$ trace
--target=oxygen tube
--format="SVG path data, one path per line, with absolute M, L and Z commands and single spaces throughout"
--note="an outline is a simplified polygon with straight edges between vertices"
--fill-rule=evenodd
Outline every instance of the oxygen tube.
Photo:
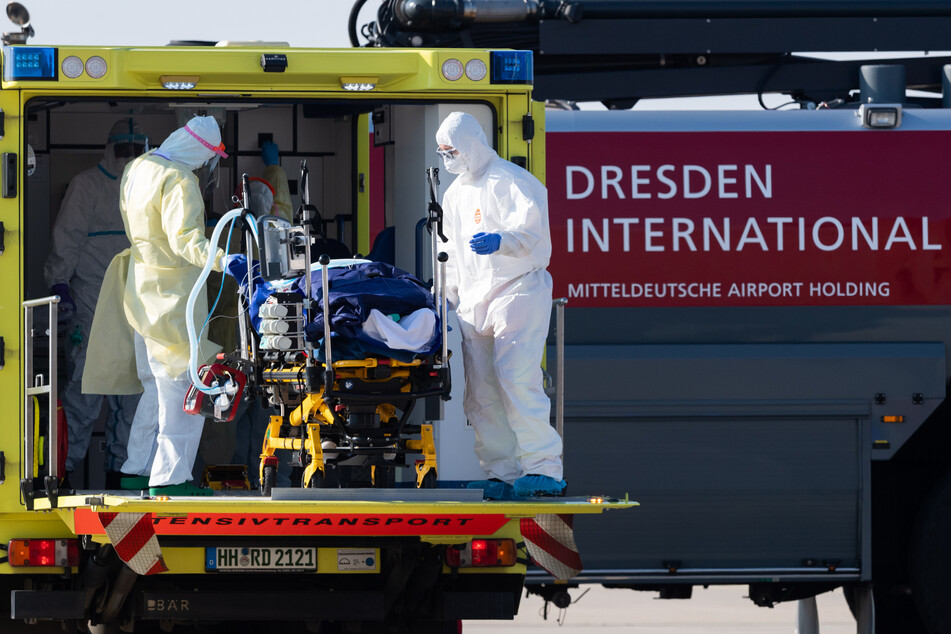
M 224 214 L 215 226 L 208 247 L 208 256 L 205 264 L 199 276 L 188 297 L 186 307 L 186 325 L 190 349 L 190 355 L 188 365 L 188 378 L 197 390 L 208 395 L 235 394 L 236 387 L 231 380 L 223 385 L 205 386 L 198 374 L 198 361 L 199 343 L 194 320 L 195 305 L 200 292 L 204 292 L 205 285 L 213 267 L 219 239 L 224 228 L 234 219 L 241 217 L 246 217 L 256 244 L 258 241 L 257 228 L 249 211 L 239 207 Z M 249 261 L 249 274 L 251 262 Z

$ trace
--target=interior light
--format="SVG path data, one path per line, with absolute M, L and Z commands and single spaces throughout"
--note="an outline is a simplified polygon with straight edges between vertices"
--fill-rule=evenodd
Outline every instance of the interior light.
M 455 81 L 461 78 L 464 72 L 464 68 L 462 64 L 458 59 L 451 58 L 443 62 L 441 69 L 443 77 L 449 81 Z
M 861 104 L 858 114 L 864 127 L 879 129 L 886 129 L 899 127 L 901 122 L 902 108 L 900 104 L 879 105 L 865 104 Z
M 161 76 L 160 80 L 164 88 L 170 90 L 190 90 L 195 88 L 199 80 L 199 76 Z
M 92 56 L 85 61 L 85 70 L 88 75 L 94 79 L 98 79 L 104 76 L 108 69 L 106 61 L 101 56 Z
M 340 86 L 345 90 L 352 91 L 370 91 L 375 89 L 380 78 L 374 77 L 340 77 Z
M 465 74 L 467 78 L 473 81 L 479 81 L 485 78 L 487 74 L 487 66 L 481 59 L 472 59 L 465 64 Z

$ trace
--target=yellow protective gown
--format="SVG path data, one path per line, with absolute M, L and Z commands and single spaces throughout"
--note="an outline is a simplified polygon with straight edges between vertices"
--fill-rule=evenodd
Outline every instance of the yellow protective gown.
M 136 378 L 132 328 L 144 337 L 150 354 L 163 365 L 171 377 L 178 377 L 186 371 L 189 354 L 186 325 L 186 300 L 207 258 L 208 242 L 204 234 L 204 207 L 197 178 L 187 166 L 149 153 L 137 159 L 125 170 L 121 185 L 123 193 L 120 209 L 126 232 L 132 246 L 115 257 L 105 275 L 90 336 L 89 356 L 82 391 L 103 394 L 124 394 L 142 392 L 142 386 Z M 221 349 L 203 338 L 199 362 L 205 362 Z M 202 316 L 207 314 L 207 303 L 203 293 L 196 303 L 196 330 L 200 330 Z M 221 249 L 216 250 L 214 269 L 220 271 Z
M 148 352 L 164 366 L 169 376 L 175 379 L 187 370 L 189 351 L 186 324 L 186 301 L 208 256 L 209 243 L 204 232 L 204 206 L 197 177 L 186 166 L 149 153 L 133 162 L 123 175 L 120 210 L 131 245 L 131 260 L 129 274 L 124 291 L 124 311 L 130 324 L 145 339 Z M 208 313 L 204 294 L 200 294 L 196 303 L 196 331 L 200 330 L 202 317 Z M 209 359 L 221 349 L 205 339 L 201 343 L 200 362 Z M 214 256 L 214 270 L 221 271 L 220 260 L 224 253 L 219 247 Z

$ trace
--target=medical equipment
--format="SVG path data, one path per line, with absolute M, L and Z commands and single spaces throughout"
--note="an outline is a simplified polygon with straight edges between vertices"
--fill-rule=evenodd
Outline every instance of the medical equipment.
M 239 350 L 220 354 L 216 363 L 196 370 L 186 407 L 218 420 L 230 420 L 242 394 L 261 399 L 274 409 L 262 445 L 260 468 L 261 494 L 269 496 L 276 480 L 279 450 L 291 450 L 302 470 L 302 487 L 394 486 L 397 467 L 414 469 L 417 488 L 435 487 L 437 464 L 433 424 L 413 424 L 410 417 L 417 400 L 432 397 L 448 399 L 450 390 L 444 282 L 446 254 L 436 253 L 436 273 L 433 287 L 444 301 L 438 301 L 420 281 L 392 266 L 360 259 L 332 260 L 323 253 L 312 253 L 314 212 L 304 199 L 299 227 L 271 215 L 254 218 L 246 208 L 227 212 L 215 229 L 212 244 L 216 244 L 224 223 L 243 218 L 253 230 L 244 269 L 227 270 L 241 285 L 240 324 L 243 335 Z M 361 323 L 349 318 L 351 308 L 359 316 L 376 308 L 390 328 L 421 323 L 412 313 L 432 311 L 431 328 L 411 349 L 390 349 L 364 332 Z M 439 214 L 431 212 L 429 222 L 438 236 Z M 355 299 L 346 294 L 349 288 L 362 289 Z M 306 165 L 302 165 L 302 182 L 306 189 Z M 390 303 L 389 293 L 405 293 Z M 358 306 L 367 296 L 372 306 Z M 313 254 L 318 262 L 308 266 Z

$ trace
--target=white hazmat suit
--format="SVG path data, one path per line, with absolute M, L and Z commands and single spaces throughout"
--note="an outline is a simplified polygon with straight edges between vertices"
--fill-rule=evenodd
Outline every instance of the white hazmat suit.
M 118 472 L 127 457 L 126 447 L 139 395 L 119 395 L 83 394 L 81 389 L 90 332 L 104 274 L 113 257 L 129 246 L 119 209 L 119 186 L 124 167 L 135 157 L 131 147 L 147 149 L 148 138 L 131 117 L 117 122 L 110 131 L 102 159 L 97 166 L 79 173 L 70 181 L 53 228 L 51 251 L 44 266 L 44 277 L 50 287 L 66 287 L 75 304 L 75 315 L 65 334 L 72 344 L 70 354 L 73 367 L 60 394 L 68 423 L 69 448 L 66 460 L 66 471 L 72 472 L 79 468 L 86 455 L 95 423 L 100 415 L 103 399 L 107 402 L 110 412 L 105 424 L 106 455 L 104 467 L 107 472 Z
M 202 416 L 183 413 L 183 400 L 190 382 L 186 373 L 189 350 L 186 329 L 186 307 L 187 297 L 208 257 L 208 243 L 204 229 L 204 204 L 194 170 L 219 156 L 226 157 L 217 124 L 213 117 L 196 117 L 170 135 L 158 149 L 134 161 L 127 169 L 121 185 L 120 208 L 131 245 L 127 280 L 123 292 L 124 313 L 135 332 L 136 370 L 145 390 L 134 421 L 129 443 L 129 456 L 121 471 L 131 475 L 148 475 L 150 488 L 180 485 L 190 480 L 203 425 Z M 218 351 L 215 347 L 203 342 L 202 362 Z M 195 311 L 199 315 L 207 313 L 207 304 L 201 295 Z M 222 249 L 217 249 L 213 268 L 221 272 Z
M 438 144 L 456 149 L 459 154 L 445 162 L 448 170 L 459 175 L 443 195 L 444 232 L 450 241 L 443 246 L 450 257 L 447 264 L 447 297 L 456 310 L 462 336 L 465 379 L 464 410 L 476 433 L 475 450 L 481 466 L 490 478 L 509 484 L 531 473 L 558 481 L 562 480 L 561 438 L 550 423 L 550 401 L 544 391 L 541 364 L 549 324 L 552 298 L 552 280 L 546 269 L 551 253 L 546 188 L 529 172 L 499 157 L 489 145 L 481 127 L 471 115 L 455 112 L 444 120 L 435 137 Z M 475 252 L 474 234 L 495 234 L 497 250 L 486 254 Z

